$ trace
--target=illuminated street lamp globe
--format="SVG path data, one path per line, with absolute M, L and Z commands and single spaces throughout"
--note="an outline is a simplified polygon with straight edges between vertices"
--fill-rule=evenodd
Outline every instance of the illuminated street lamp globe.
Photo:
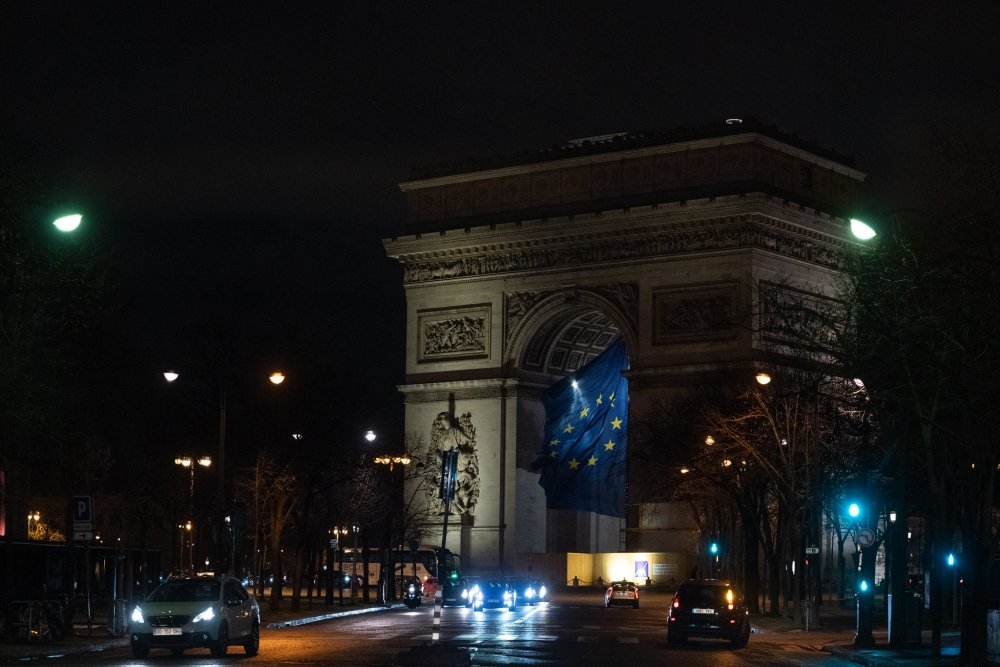
M 75 231 L 81 225 L 83 215 L 79 214 L 68 214 L 57 218 L 53 221 L 53 225 L 61 232 L 68 233 Z

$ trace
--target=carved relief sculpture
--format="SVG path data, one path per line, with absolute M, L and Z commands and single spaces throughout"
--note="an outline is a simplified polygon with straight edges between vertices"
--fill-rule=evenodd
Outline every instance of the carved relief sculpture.
M 432 424 L 429 454 L 436 459 L 437 465 L 427 466 L 436 480 L 440 474 L 441 464 L 440 452 L 455 448 L 458 452 L 456 490 L 450 510 L 460 515 L 474 515 L 480 492 L 479 468 L 475 429 L 471 419 L 471 413 L 465 413 L 456 419 L 447 412 L 440 412 Z M 443 502 L 435 496 L 441 512 L 443 512 Z

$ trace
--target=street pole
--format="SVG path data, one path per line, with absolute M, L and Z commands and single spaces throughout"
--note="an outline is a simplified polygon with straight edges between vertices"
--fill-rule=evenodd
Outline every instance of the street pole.
M 450 510 L 450 502 L 455 490 L 455 484 L 457 460 L 457 450 L 453 447 L 446 452 L 442 452 L 442 476 L 439 494 L 444 502 L 444 507 L 441 549 L 438 555 L 437 577 L 438 583 L 435 592 L 435 601 L 433 618 L 432 645 L 438 645 L 440 634 L 441 611 L 443 606 L 444 556 L 447 543 L 447 533 Z
M 218 459 L 219 471 L 216 522 L 217 542 L 220 571 L 227 558 L 226 540 L 224 538 L 224 528 L 221 519 L 226 513 L 225 468 L 226 433 L 226 406 L 227 400 L 225 387 L 220 390 L 219 429 L 219 444 Z M 229 562 L 227 570 L 228 574 L 233 574 L 233 563 Z

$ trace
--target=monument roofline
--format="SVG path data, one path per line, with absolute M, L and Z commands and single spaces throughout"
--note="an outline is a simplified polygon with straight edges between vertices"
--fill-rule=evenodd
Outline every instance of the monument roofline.
M 547 149 L 529 151 L 479 160 L 473 159 L 464 162 L 414 168 L 410 178 L 399 186 L 405 192 L 416 188 L 502 176 L 514 170 L 522 173 L 534 166 L 542 168 L 548 163 L 593 163 L 605 155 L 609 159 L 620 159 L 622 153 L 657 154 L 667 149 L 682 150 L 709 145 L 771 139 L 795 153 L 807 154 L 812 161 L 863 180 L 865 174 L 856 170 L 854 158 L 837 152 L 753 119 L 730 119 L 725 123 L 715 123 L 697 128 L 678 128 L 668 131 L 647 132 L 643 131 L 629 131 L 571 140 Z
M 473 225 L 579 214 L 594 210 L 636 207 L 666 202 L 763 192 L 844 218 L 857 208 L 864 173 L 807 148 L 804 143 L 789 143 L 789 137 L 774 130 L 731 119 L 732 124 L 714 127 L 715 132 L 678 135 L 608 135 L 577 140 L 568 148 L 545 153 L 543 157 L 490 168 L 480 167 L 400 184 L 407 203 L 404 224 L 408 230 L 426 232 Z

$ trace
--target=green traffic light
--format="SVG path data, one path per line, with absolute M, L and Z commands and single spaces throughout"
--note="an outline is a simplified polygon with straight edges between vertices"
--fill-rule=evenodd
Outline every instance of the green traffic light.
M 713 556 L 714 555 L 718 554 L 719 551 L 719 547 L 717 543 L 713 542 L 710 546 L 710 552 Z
M 860 515 L 861 511 L 860 506 L 856 503 L 851 503 L 848 508 L 848 513 L 852 518 L 856 518 Z

